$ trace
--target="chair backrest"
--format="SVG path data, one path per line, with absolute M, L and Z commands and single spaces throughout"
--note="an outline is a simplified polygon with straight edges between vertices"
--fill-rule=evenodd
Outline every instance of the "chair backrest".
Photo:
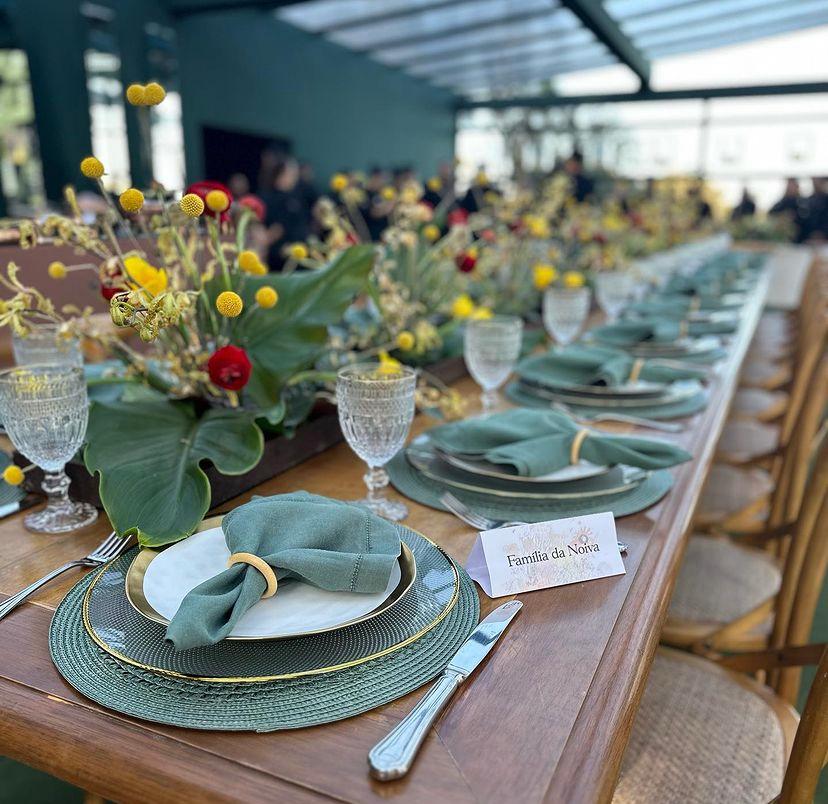
M 782 790 L 776 801 L 780 804 L 811 804 L 814 800 L 817 784 L 828 755 L 828 686 L 828 646 L 823 651 L 796 734 L 783 782 Z

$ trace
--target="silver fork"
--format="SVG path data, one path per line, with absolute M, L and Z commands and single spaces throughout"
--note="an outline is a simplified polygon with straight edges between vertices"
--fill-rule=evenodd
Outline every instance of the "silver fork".
M 682 432 L 685 428 L 681 424 L 667 422 L 620 413 L 601 413 L 593 415 L 588 418 L 578 416 L 570 406 L 561 402 L 552 402 L 552 408 L 568 414 L 576 421 L 583 424 L 588 424 L 598 422 L 615 422 L 626 423 L 641 426 L 660 431 L 672 433 Z
M 130 540 L 130 536 L 120 537 L 113 532 L 92 552 L 83 558 L 69 562 L 57 568 L 18 592 L 0 604 L 0 620 L 24 601 L 39 588 L 68 570 L 77 567 L 99 567 L 115 558 L 125 550 Z
M 479 531 L 531 524 L 523 521 L 513 521 L 492 519 L 472 511 L 460 500 L 450 492 L 445 492 L 440 498 L 440 502 L 452 513 L 458 518 Z M 625 543 L 617 541 L 618 548 L 621 553 L 627 553 L 628 547 Z

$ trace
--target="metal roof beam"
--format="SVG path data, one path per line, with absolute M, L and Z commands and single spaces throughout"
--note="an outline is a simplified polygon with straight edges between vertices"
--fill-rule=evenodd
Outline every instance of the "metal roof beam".
M 773 85 L 757 85 L 656 91 L 648 89 L 633 93 L 627 93 L 569 96 L 545 95 L 517 97 L 484 101 L 459 101 L 455 107 L 459 110 L 482 108 L 502 109 L 507 108 L 549 108 L 595 104 L 664 101 L 786 95 L 828 93 L 828 82 L 804 82 L 800 83 Z
M 585 26 L 593 32 L 597 39 L 605 44 L 610 52 L 637 75 L 643 88 L 649 87 L 650 71 L 650 64 L 643 54 L 623 31 L 615 20 L 605 11 L 601 0 L 561 0 L 561 4 L 578 17 Z
M 480 0 L 435 0 L 431 2 L 416 6 L 410 6 L 387 12 L 350 18 L 332 24 L 327 27 L 320 28 L 317 32 L 327 34 L 336 33 L 356 28 L 394 21 L 423 14 L 429 12 L 476 2 Z
M 180 18 L 202 14 L 228 11 L 255 10 L 268 11 L 291 5 L 297 5 L 302 0 L 168 0 L 168 8 L 171 15 L 176 18 Z

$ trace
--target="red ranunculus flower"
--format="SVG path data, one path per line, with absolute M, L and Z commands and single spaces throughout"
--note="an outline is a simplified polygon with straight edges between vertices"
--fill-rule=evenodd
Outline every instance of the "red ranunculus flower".
M 607 241 L 606 235 L 600 232 L 594 234 L 593 239 L 595 243 L 601 244 L 605 244 Z
M 200 197 L 206 203 L 205 199 L 208 192 L 212 190 L 220 190 L 226 194 L 232 205 L 234 199 L 232 194 L 228 187 L 221 182 L 209 180 L 203 180 L 192 184 L 185 190 L 185 194 L 193 193 Z M 230 206 L 228 209 L 221 213 L 220 219 L 223 222 L 229 219 Z M 207 215 L 215 217 L 215 213 L 212 213 L 205 205 L 205 209 L 202 215 Z
M 264 222 L 266 211 L 264 203 L 257 195 L 251 194 L 247 194 L 237 199 L 240 206 L 250 209 L 260 222 Z
M 456 265 L 461 272 L 468 273 L 472 272 L 476 265 L 477 257 L 467 252 L 460 252 L 455 259 Z
M 210 379 L 216 385 L 226 390 L 238 391 L 246 385 L 249 380 L 252 368 L 251 363 L 246 353 L 242 348 L 230 344 L 219 349 L 209 358 L 207 366 Z
M 103 283 L 100 288 L 100 294 L 106 301 L 110 301 L 116 294 L 123 291 L 124 287 Z
M 458 207 L 447 214 L 447 222 L 450 227 L 466 224 L 468 220 L 469 214 L 467 210 L 461 207 Z
M 481 239 L 491 243 L 496 241 L 496 235 L 494 230 L 488 228 L 481 231 L 480 234 Z

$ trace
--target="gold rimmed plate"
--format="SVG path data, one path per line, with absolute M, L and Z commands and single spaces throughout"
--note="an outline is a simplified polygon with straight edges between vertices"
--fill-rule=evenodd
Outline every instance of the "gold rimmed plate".
M 398 561 L 393 570 L 386 589 L 374 594 L 329 591 L 295 580 L 283 582 L 274 597 L 260 601 L 241 617 L 228 640 L 252 640 L 281 639 L 323 633 L 366 621 L 390 609 L 410 590 L 416 577 L 416 562 L 409 548 L 403 543 Z M 213 527 L 199 532 L 161 552 L 145 549 L 136 556 L 126 573 L 125 584 L 126 597 L 135 610 L 149 620 L 166 626 L 186 594 L 202 582 L 224 570 L 229 553 L 220 527 Z

